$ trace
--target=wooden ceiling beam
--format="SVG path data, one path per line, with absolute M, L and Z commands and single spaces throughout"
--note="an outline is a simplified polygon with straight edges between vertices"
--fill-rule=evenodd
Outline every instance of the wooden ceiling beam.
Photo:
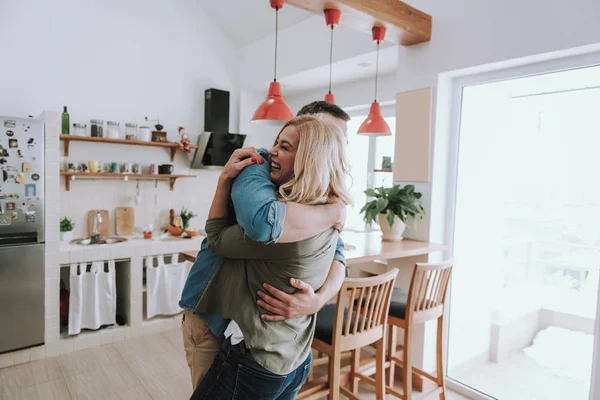
M 400 45 L 407 46 L 429 41 L 431 37 L 432 25 L 432 17 L 425 13 L 399 0 L 287 0 L 288 4 L 323 16 L 323 10 L 329 8 L 339 9 L 341 13 L 340 24 L 366 32 L 371 35 L 372 26 L 385 26 L 387 30 L 386 40 Z

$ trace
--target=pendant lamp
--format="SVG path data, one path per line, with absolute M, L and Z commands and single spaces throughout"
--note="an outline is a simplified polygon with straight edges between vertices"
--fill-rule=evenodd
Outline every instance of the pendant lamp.
M 294 116 L 288 105 L 285 102 L 281 92 L 281 88 L 279 82 L 276 81 L 277 71 L 278 17 L 279 9 L 283 7 L 285 0 L 270 0 L 270 6 L 276 10 L 275 44 L 274 81 L 270 83 L 268 94 L 266 98 L 261 104 L 255 112 L 252 119 L 253 122 L 263 121 L 276 122 L 284 122 L 293 118 Z
M 335 98 L 331 91 L 332 87 L 332 65 L 333 43 L 333 37 L 334 27 L 339 24 L 340 17 L 341 15 L 341 11 L 336 9 L 325 9 L 324 12 L 327 25 L 331 27 L 330 48 L 329 88 L 328 92 L 325 96 L 325 101 L 330 103 L 335 104 Z
M 380 107 L 377 101 L 378 64 L 379 56 L 379 49 L 380 41 L 384 40 L 386 29 L 385 27 L 380 27 L 376 26 L 372 28 L 373 40 L 377 42 L 376 74 L 375 81 L 375 100 L 371 105 L 369 113 L 366 119 L 359 128 L 358 133 L 359 135 L 370 136 L 386 136 L 391 135 L 391 131 L 388 125 L 385 121 L 381 113 Z

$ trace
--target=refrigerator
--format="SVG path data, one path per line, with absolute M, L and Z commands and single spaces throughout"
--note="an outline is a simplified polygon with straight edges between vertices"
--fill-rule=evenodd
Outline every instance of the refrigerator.
M 44 343 L 45 312 L 44 308 L 45 296 L 44 221 L 44 123 L 39 120 L 10 117 L 0 117 L 0 353 L 33 346 Z

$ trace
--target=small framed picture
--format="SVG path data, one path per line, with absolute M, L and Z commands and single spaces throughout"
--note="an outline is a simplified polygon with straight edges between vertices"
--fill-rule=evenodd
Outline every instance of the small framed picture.
M 9 139 L 9 148 L 18 148 L 18 140 L 16 139 Z

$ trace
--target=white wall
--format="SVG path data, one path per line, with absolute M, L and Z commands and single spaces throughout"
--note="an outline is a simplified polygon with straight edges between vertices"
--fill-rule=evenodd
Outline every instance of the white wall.
M 239 129 L 238 51 L 223 32 L 205 14 L 199 2 L 191 0 L 168 2 L 157 0 L 110 0 L 99 2 L 68 0 L 53 1 L 31 0 L 5 0 L 0 3 L 0 47 L 3 55 L 0 77 L 0 115 L 36 115 L 43 110 L 61 110 L 67 104 L 72 122 L 88 123 L 91 118 L 120 121 L 124 130 L 124 122 L 131 121 L 142 125 L 144 117 L 160 118 L 171 140 L 176 140 L 178 125 L 186 127 L 195 144 L 197 134 L 203 130 L 204 112 L 204 90 L 211 87 L 231 91 L 230 130 L 235 132 Z M 197 169 L 198 180 L 178 181 L 175 192 L 169 192 L 167 183 L 162 182 L 155 191 L 153 182 L 142 185 L 143 204 L 136 208 L 137 225 L 152 222 L 159 223 L 159 214 L 164 215 L 170 207 L 188 206 L 201 215 L 194 222 L 203 227 L 207 213 L 217 174 Z M 71 192 L 61 192 L 61 216 L 73 217 L 77 224 L 76 236 L 85 226 L 83 213 L 93 207 L 112 208 L 131 205 L 136 184 L 108 181 L 74 182 Z M 80 143 L 72 145 L 70 160 L 134 161 L 146 163 L 169 163 L 168 153 L 164 150 L 139 147 L 95 146 Z M 176 172 L 188 173 L 189 158 L 181 153 L 176 159 Z M 154 205 L 153 193 L 160 194 Z

